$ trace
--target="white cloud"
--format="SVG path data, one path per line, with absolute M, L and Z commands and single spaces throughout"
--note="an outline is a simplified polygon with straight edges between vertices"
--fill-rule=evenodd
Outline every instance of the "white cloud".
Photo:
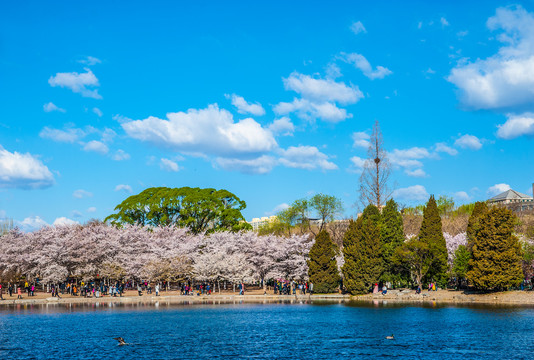
M 449 23 L 446 18 L 442 17 L 440 18 L 440 22 L 443 27 L 448 26 L 449 26 Z
M 353 147 L 358 147 L 367 149 L 370 145 L 369 138 L 370 140 L 370 135 L 364 132 L 354 132 L 352 135 L 353 143 Z
M 367 33 L 367 32 L 364 26 L 361 22 L 362 21 L 357 21 L 352 24 L 350 28 L 353 33 L 356 34 L 363 33 Z
M 36 157 L 28 153 L 24 154 L 16 152 L 11 153 L 5 149 L 0 145 L 0 188 L 12 188 L 33 189 L 51 187 L 54 183 L 54 177 L 48 168 Z
M 324 79 L 316 78 L 296 72 L 292 72 L 289 77 L 283 79 L 286 90 L 291 90 L 300 94 L 301 98 L 294 98 L 292 102 L 281 102 L 273 107 L 275 113 L 281 115 L 286 115 L 292 112 L 296 112 L 297 116 L 302 119 L 309 120 L 320 119 L 331 122 L 338 122 L 353 117 L 344 110 L 338 107 L 336 103 L 343 104 L 343 105 L 356 103 L 364 96 L 357 86 L 348 86 L 342 82 L 337 82 L 331 78 Z
M 251 114 L 256 116 L 260 116 L 265 115 L 265 111 L 259 102 L 253 103 L 249 103 L 242 97 L 235 94 L 230 95 L 226 93 L 225 97 L 231 99 L 231 103 L 238 109 L 238 113 L 245 114 Z
M 448 154 L 452 156 L 454 156 L 458 154 L 458 151 L 455 149 L 449 146 L 445 143 L 436 143 L 435 146 L 435 151 L 439 153 L 439 152 L 443 152 Z
M 89 207 L 87 210 L 88 213 L 93 213 L 97 211 L 97 208 L 95 207 Z
M 420 185 L 409 186 L 411 187 L 402 188 L 398 189 L 393 192 L 393 198 L 400 199 L 406 201 L 412 201 L 417 202 L 424 201 L 428 200 L 429 196 L 424 186 Z
M 87 56 L 86 58 L 78 61 L 79 63 L 84 64 L 90 66 L 101 63 L 101 60 L 95 57 L 91 56 Z
M 504 124 L 498 126 L 497 137 L 504 139 L 513 139 L 522 136 L 534 136 L 534 113 L 527 113 L 529 112 L 518 115 L 510 114 L 507 115 L 508 119 Z
M 66 112 L 66 110 L 62 108 L 57 107 L 56 105 L 51 102 L 50 102 L 43 105 L 43 110 L 46 112 L 51 112 L 56 111 L 64 113 Z
M 318 168 L 322 170 L 333 170 L 338 169 L 337 165 L 327 160 L 330 158 L 325 154 L 320 152 L 316 147 L 310 146 L 291 146 L 286 150 L 280 149 L 280 153 L 281 157 L 279 163 L 287 167 L 311 170 Z
M 130 159 L 130 155 L 121 149 L 120 149 L 116 151 L 116 153 L 112 156 L 112 160 L 119 161 L 128 160 Z
M 86 197 L 92 197 L 93 195 L 92 193 L 82 189 L 79 189 L 73 192 L 73 197 L 80 199 Z
M 102 111 L 99 108 L 95 107 L 92 110 L 92 112 L 96 114 L 98 117 L 102 117 L 103 115 Z
M 361 70 L 365 76 L 372 80 L 377 79 L 382 79 L 386 76 L 392 74 L 392 71 L 382 66 L 377 66 L 374 70 L 369 62 L 363 55 L 357 53 L 353 53 L 347 54 L 343 53 L 340 55 L 340 59 L 348 63 L 353 65 L 357 68 Z
M 88 97 L 98 99 L 102 98 L 98 93 L 97 89 L 91 90 L 87 87 L 97 87 L 100 85 L 98 80 L 91 70 L 89 68 L 85 68 L 86 73 L 79 73 L 75 72 L 67 73 L 56 73 L 56 75 L 49 78 L 48 83 L 53 87 L 57 86 L 69 89 L 75 93 L 80 93 L 84 97 Z
M 85 144 L 83 148 L 84 151 L 96 152 L 102 154 L 107 154 L 109 150 L 108 146 L 102 142 L 96 140 L 92 140 Z
M 352 163 L 348 170 L 350 172 L 361 173 L 365 165 L 365 161 L 367 160 L 357 156 L 354 156 L 350 158 L 351 163 Z
M 59 217 L 58 219 L 57 217 L 53 223 L 53 226 L 59 227 L 63 226 L 67 226 L 72 225 L 79 224 L 79 222 L 69 219 L 65 217 Z
M 284 78 L 283 80 L 286 90 L 291 90 L 296 92 L 302 96 L 302 98 L 315 102 L 337 102 L 341 104 L 353 104 L 363 98 L 363 94 L 357 86 L 351 87 L 342 82 L 337 82 L 331 79 L 324 79 L 316 78 L 296 72 L 292 72 L 288 78 Z
M 480 140 L 475 136 L 466 134 L 462 136 L 455 141 L 455 146 L 458 146 L 464 149 L 478 150 L 482 148 L 482 144 Z
M 274 112 L 280 115 L 286 115 L 292 112 L 296 112 L 298 117 L 306 120 L 321 119 L 329 122 L 336 123 L 352 117 L 352 115 L 347 113 L 345 109 L 338 108 L 334 103 L 329 102 L 317 103 L 304 99 L 299 99 L 295 98 L 292 103 L 282 102 L 278 104 L 273 108 Z
M 73 212 L 72 210 L 71 216 L 75 218 L 79 218 L 83 216 L 83 215 L 80 211 L 74 210 Z
M 46 139 L 50 139 L 57 142 L 73 143 L 86 136 L 86 134 L 83 130 L 75 128 L 67 128 L 63 130 L 50 128 L 48 127 L 44 127 L 39 134 L 40 137 Z
M 216 165 L 217 165 L 223 169 L 231 171 L 238 171 L 243 173 L 254 174 L 263 174 L 268 173 L 277 165 L 277 161 L 273 156 L 264 155 L 254 159 L 242 159 L 220 158 L 216 158 L 215 161 Z
M 469 32 L 466 30 L 462 31 L 457 32 L 457 36 L 461 38 L 462 37 L 463 37 L 467 36 Z
M 38 216 L 31 216 L 33 217 L 28 217 L 21 221 L 15 221 L 16 226 L 25 232 L 31 232 L 39 229 L 43 227 L 48 226 L 48 223 Z
M 237 155 L 261 153 L 268 152 L 275 148 L 277 144 L 271 132 L 263 127 L 250 117 L 235 123 L 231 113 L 213 104 L 204 109 L 190 109 L 186 112 L 167 113 L 168 120 L 161 119 L 152 116 L 144 120 L 129 121 L 120 124 L 130 137 L 160 146 L 177 150 L 203 154 L 228 155 Z
M 421 159 L 430 158 L 436 156 L 429 152 L 426 148 L 417 147 L 413 147 L 408 149 L 395 149 L 391 152 L 388 155 L 389 160 L 393 166 L 396 166 L 404 168 L 414 168 L 423 166 Z
M 469 63 L 461 62 L 453 69 L 447 79 L 459 88 L 458 97 L 465 106 L 475 109 L 495 109 L 510 108 L 516 106 L 531 106 L 534 101 L 534 16 L 526 11 L 520 6 L 497 9 L 496 15 L 488 19 L 487 25 L 490 30 L 497 30 L 502 32 L 495 38 L 504 44 L 495 55 Z
M 288 117 L 282 117 L 282 118 L 274 120 L 272 124 L 270 125 L 269 126 L 269 130 L 274 134 L 280 134 L 284 136 L 292 136 L 295 129 L 294 125 Z
M 488 195 L 493 196 L 497 195 L 511 189 L 510 185 L 503 183 L 499 183 L 501 184 L 496 184 L 490 187 L 489 187 L 487 191 Z
M 425 171 L 423 169 L 419 168 L 420 169 L 409 170 L 411 169 L 405 169 L 406 176 L 407 175 L 411 177 L 417 177 L 421 178 L 423 177 L 427 177 L 427 175 Z
M 131 186 L 126 184 L 120 184 L 115 187 L 114 191 L 124 191 L 128 193 L 132 193 L 133 191 Z
M 165 158 L 161 158 L 160 161 L 160 168 L 163 170 L 170 172 L 178 172 L 180 168 L 179 167 L 177 163 L 169 159 Z
M 454 199 L 460 202 L 470 201 L 471 199 L 471 197 L 466 193 L 468 192 L 463 191 L 459 191 L 454 194 Z
M 342 76 L 341 70 L 339 66 L 334 62 L 332 62 L 328 64 L 326 68 L 326 77 L 330 79 L 335 79 L 341 76 Z

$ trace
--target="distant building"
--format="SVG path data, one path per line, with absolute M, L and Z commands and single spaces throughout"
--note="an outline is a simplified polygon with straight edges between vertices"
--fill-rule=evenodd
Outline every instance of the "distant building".
M 275 221 L 276 221 L 277 217 L 275 216 L 272 216 L 268 217 L 254 218 L 249 222 L 248 223 L 252 226 L 253 230 L 257 231 L 259 228 Z
M 524 211 L 534 210 L 534 198 L 531 196 L 517 192 L 517 191 L 510 189 L 489 199 L 487 202 L 492 205 L 505 207 L 517 212 Z M 533 193 L 534 191 L 534 183 L 533 185 Z

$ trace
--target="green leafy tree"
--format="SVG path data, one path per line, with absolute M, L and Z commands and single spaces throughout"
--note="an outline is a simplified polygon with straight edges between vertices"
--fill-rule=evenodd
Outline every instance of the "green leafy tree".
M 318 215 L 321 221 L 321 223 L 319 231 L 324 230 L 327 223 L 333 221 L 335 217 L 343 212 L 343 206 L 341 200 L 333 196 L 321 194 L 316 194 L 310 199 L 309 203 L 311 207 Z
M 335 245 L 330 238 L 329 234 L 325 231 L 320 231 L 317 236 L 314 243 L 310 250 L 308 264 L 309 269 L 308 272 L 310 281 L 314 286 L 314 292 L 319 293 L 329 293 L 336 292 L 339 286 L 340 280 L 336 259 Z
M 466 280 L 469 267 L 469 262 L 471 258 L 471 253 L 465 245 L 459 245 L 454 254 L 454 258 L 452 268 L 452 273 L 456 278 L 458 284 L 462 284 Z
M 522 243 L 522 268 L 525 279 L 532 279 L 534 276 L 534 244 L 527 240 Z
M 442 195 L 437 199 L 436 203 L 438 210 L 439 214 L 442 216 L 446 216 L 450 214 L 451 214 L 455 207 L 455 204 L 453 199 L 454 198 Z
M 469 218 L 466 232 L 468 244 L 467 249 L 471 251 L 475 237 L 475 235 L 479 227 L 479 223 L 480 217 L 488 212 L 488 205 L 484 202 L 476 202 L 474 205 L 473 210 Z
M 448 257 L 445 239 L 443 235 L 441 219 L 434 196 L 431 196 L 424 210 L 423 219 L 418 237 L 420 241 L 428 245 L 428 250 L 430 251 L 429 266 L 425 279 L 428 282 L 433 281 L 438 283 L 439 285 L 444 286 L 447 281 L 448 265 L 447 261 Z
M 289 207 L 280 211 L 277 215 L 277 217 L 279 221 L 283 226 L 285 230 L 289 236 L 291 235 L 291 231 L 296 225 L 298 218 L 299 214 L 298 214 L 296 209 L 292 206 L 289 206 Z
M 302 199 L 295 200 L 291 206 L 296 215 L 296 226 L 300 229 L 301 235 L 307 232 L 311 232 L 310 213 L 310 205 L 307 199 L 304 198 Z
M 422 287 L 422 283 L 423 279 L 431 268 L 432 262 L 432 256 L 429 244 L 415 237 L 406 242 L 401 246 L 397 248 L 392 258 L 394 264 L 396 264 L 399 268 L 404 270 L 411 275 L 415 284 Z
M 381 279 L 385 281 L 398 282 L 402 280 L 402 273 L 398 271 L 397 267 L 393 260 L 393 257 L 397 249 L 403 245 L 405 239 L 403 229 L 403 221 L 402 216 L 398 210 L 398 204 L 391 198 L 386 204 L 382 211 L 381 222 L 381 248 L 382 262 L 384 266 L 384 270 Z
M 357 294 L 366 293 L 374 283 L 378 281 L 382 272 L 382 259 L 380 253 L 380 213 L 374 205 L 369 205 L 361 216 L 355 222 L 351 221 L 343 240 L 343 251 L 345 262 L 342 269 L 344 280 L 344 285 L 347 291 L 352 294 Z
M 495 208 L 490 210 L 485 214 L 480 217 L 474 238 L 472 250 L 472 257 L 470 263 L 471 270 L 468 273 L 468 278 L 476 288 L 484 290 L 504 290 L 512 286 L 517 286 L 523 279 L 523 274 L 521 266 L 522 255 L 521 250 L 521 246 L 518 239 L 513 233 L 517 220 L 515 216 L 510 210 L 503 208 Z
M 244 221 L 241 211 L 246 208 L 246 203 L 227 190 L 206 189 L 185 187 L 177 188 L 156 187 L 158 188 L 149 188 L 136 195 L 130 196 L 115 208 L 116 213 L 107 217 L 105 221 L 115 225 L 128 224 L 146 226 L 167 226 L 172 225 L 189 228 L 193 233 L 210 232 L 225 230 L 238 231 L 251 228 L 249 224 Z

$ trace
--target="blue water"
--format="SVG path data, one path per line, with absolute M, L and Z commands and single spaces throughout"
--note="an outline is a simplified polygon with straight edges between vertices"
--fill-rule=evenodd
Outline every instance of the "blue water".
M 510 307 L 429 307 L 355 303 L 349 304 L 327 303 L 275 304 L 182 305 L 78 305 L 74 307 L 55 305 L 0 309 L 0 358 L 7 359 L 93 359 L 208 359 L 231 358 L 280 359 L 366 359 L 372 357 L 381 357 L 407 359 L 534 359 L 534 312 L 532 308 Z M 130 345 L 120 347 L 112 337 L 122 336 Z M 386 335 L 395 334 L 395 340 L 385 340 Z

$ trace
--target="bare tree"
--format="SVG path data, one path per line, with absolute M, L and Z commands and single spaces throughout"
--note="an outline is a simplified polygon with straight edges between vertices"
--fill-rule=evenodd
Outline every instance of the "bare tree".
M 368 157 L 365 161 L 360 179 L 360 199 L 364 207 L 368 204 L 372 204 L 380 208 L 383 206 L 391 195 L 391 191 L 388 186 L 388 182 L 391 170 L 391 167 L 387 157 L 387 153 L 383 147 L 383 141 L 378 119 L 374 125 L 372 134 L 370 138 L 370 144 L 368 150 Z

